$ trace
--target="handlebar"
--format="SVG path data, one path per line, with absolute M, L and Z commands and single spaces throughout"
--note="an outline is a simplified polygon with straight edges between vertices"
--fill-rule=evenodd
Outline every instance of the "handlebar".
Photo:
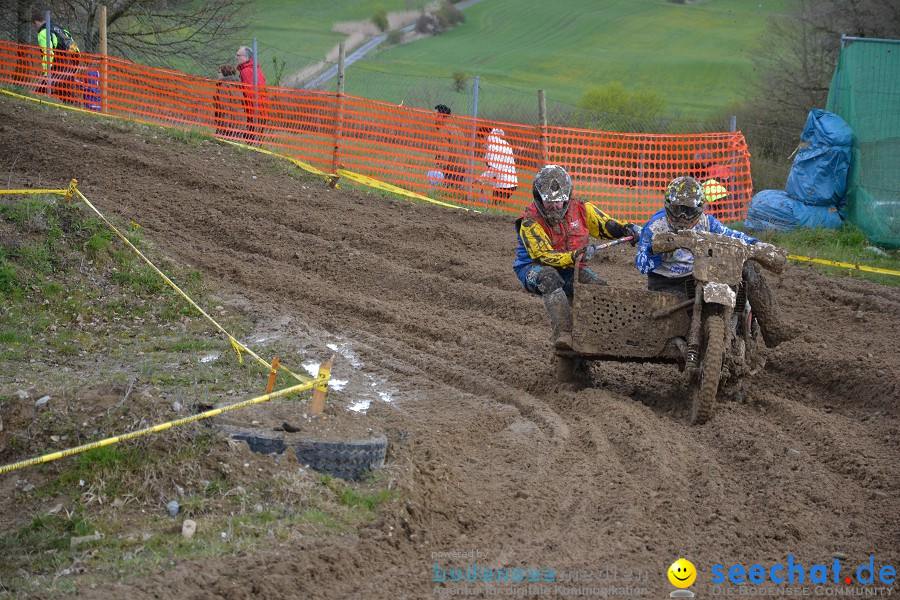
M 585 251 L 589 248 L 593 248 L 594 252 L 612 247 L 625 242 L 630 242 L 635 236 L 627 236 L 612 241 L 600 244 L 592 245 L 585 246 L 578 251 L 579 255 L 583 256 Z

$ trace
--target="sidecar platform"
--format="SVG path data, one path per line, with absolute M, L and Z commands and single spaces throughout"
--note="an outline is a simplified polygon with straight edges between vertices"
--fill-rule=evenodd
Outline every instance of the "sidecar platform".
M 654 313 L 683 304 L 687 298 L 678 295 L 646 290 L 626 289 L 597 285 L 576 285 L 572 310 L 574 355 L 586 357 L 625 361 L 673 361 L 682 354 L 669 342 L 676 337 L 687 338 L 690 327 L 690 309 L 679 309 L 659 318 L 654 318 Z

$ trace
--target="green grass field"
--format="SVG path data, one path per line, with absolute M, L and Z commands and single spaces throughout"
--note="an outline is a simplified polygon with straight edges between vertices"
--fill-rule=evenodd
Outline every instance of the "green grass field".
M 683 6 L 663 0 L 565 0 L 554 2 L 532 0 L 486 0 L 465 10 L 466 22 L 442 35 L 382 50 L 348 69 L 347 93 L 409 104 L 420 99 L 409 94 L 410 87 L 426 85 L 425 77 L 443 77 L 432 84 L 449 88 L 448 79 L 455 71 L 480 76 L 487 93 L 479 104 L 509 102 L 516 92 L 490 91 L 492 84 L 535 94 L 538 89 L 546 89 L 548 100 L 576 104 L 589 87 L 617 81 L 632 89 L 641 88 L 661 91 L 668 101 L 664 116 L 697 119 L 718 115 L 743 96 L 756 77 L 749 54 L 757 44 L 769 16 L 784 11 L 789 0 L 700 0 Z M 327 25 L 333 21 L 367 17 L 379 3 L 339 1 L 311 9 L 290 8 L 281 0 L 256 0 L 259 13 L 257 35 L 269 45 L 318 56 L 339 39 Z M 469 101 L 468 91 L 453 100 L 461 113 Z M 380 4 L 387 9 L 401 8 L 386 0 Z

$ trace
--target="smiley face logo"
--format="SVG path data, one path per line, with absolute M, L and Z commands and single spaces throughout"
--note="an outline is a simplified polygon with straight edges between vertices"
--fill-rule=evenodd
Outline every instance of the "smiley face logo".
M 669 567 L 667 573 L 670 583 L 677 588 L 686 588 L 690 586 L 694 583 L 697 574 L 695 566 L 689 561 L 681 557 Z

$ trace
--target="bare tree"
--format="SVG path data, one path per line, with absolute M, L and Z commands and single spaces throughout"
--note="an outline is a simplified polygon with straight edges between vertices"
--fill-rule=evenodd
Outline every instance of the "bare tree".
M 760 85 L 767 102 L 779 113 L 791 115 L 799 112 L 804 114 L 812 107 L 823 105 L 834 64 L 834 51 L 837 46 L 821 25 L 823 3 L 812 0 L 800 0 L 794 12 L 783 19 L 772 19 L 766 37 L 756 61 L 757 67 L 760 71 Z
M 99 52 L 99 28 L 98 15 L 101 4 L 107 4 L 108 38 L 109 54 L 147 64 L 207 74 L 212 65 L 231 57 L 237 46 L 248 42 L 241 36 L 246 32 L 247 16 L 252 0 L 56 0 L 48 3 L 35 0 L 0 0 L 0 33 L 23 43 L 33 42 L 34 36 L 31 20 L 31 11 L 49 9 L 53 18 L 70 30 L 83 51 L 93 53 Z
M 791 164 L 790 155 L 797 145 L 799 134 L 811 108 L 824 108 L 840 47 L 842 34 L 859 37 L 900 38 L 900 4 L 895 0 L 797 0 L 791 5 L 791 13 L 772 19 L 755 60 L 759 75 L 759 89 L 748 92 L 748 100 L 734 110 L 754 159 L 754 189 L 782 188 Z
M 29 28 L 31 27 L 30 16 L 35 4 L 35 0 L 0 0 L 0 37 L 17 41 L 19 43 L 30 43 L 34 40 L 34 36 L 30 34 Z
M 893 0 L 797 0 L 790 15 L 772 20 L 756 62 L 760 73 L 761 97 L 765 99 L 773 113 L 791 118 L 802 117 L 812 108 L 824 106 L 840 45 L 841 35 L 864 37 L 891 38 L 900 37 L 900 4 Z

